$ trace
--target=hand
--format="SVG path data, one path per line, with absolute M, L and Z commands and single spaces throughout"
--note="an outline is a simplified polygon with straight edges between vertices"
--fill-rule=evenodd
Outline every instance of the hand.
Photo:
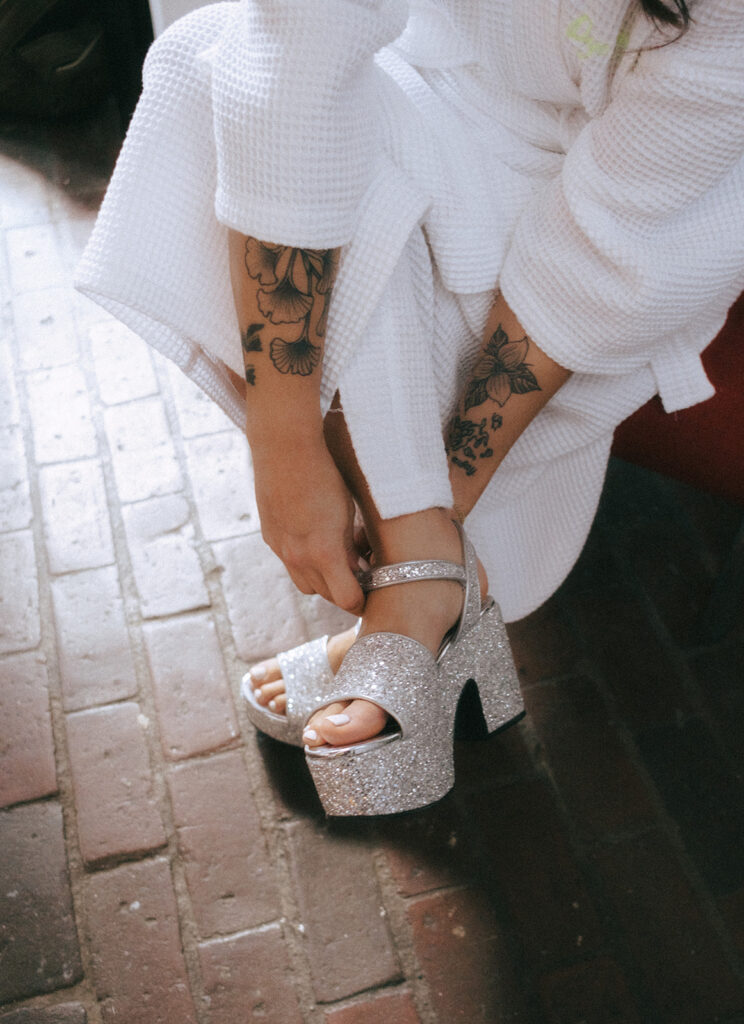
M 305 594 L 317 593 L 337 606 L 353 614 L 360 615 L 364 604 L 364 595 L 354 573 L 358 566 L 359 552 L 354 542 L 354 501 L 321 437 L 308 446 L 296 447 L 285 453 L 278 452 L 274 446 L 254 446 L 253 459 L 256 496 L 263 538 L 284 564 L 297 588 Z

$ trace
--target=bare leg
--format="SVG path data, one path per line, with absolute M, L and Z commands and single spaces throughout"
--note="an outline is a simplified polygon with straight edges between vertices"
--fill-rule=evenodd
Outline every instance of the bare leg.
M 380 518 L 356 459 L 343 416 L 338 410 L 326 417 L 325 434 L 328 447 L 348 487 L 360 507 L 375 563 L 380 564 L 426 558 L 440 558 L 460 563 L 462 556 L 460 538 L 449 514 L 445 509 L 434 508 L 388 520 Z M 436 653 L 447 630 L 456 622 L 462 608 L 462 589 L 458 584 L 445 581 L 422 581 L 376 591 L 368 595 L 362 617 L 361 635 L 383 631 L 391 631 L 412 637 Z M 353 743 L 375 735 L 385 726 L 386 716 L 377 705 L 356 699 L 349 704 L 335 704 L 321 710 L 309 722 L 308 745 Z M 265 705 L 273 700 L 272 709 L 284 711 L 283 685 L 278 663 L 273 659 L 253 668 L 252 674 L 259 702 Z M 335 672 L 355 638 L 355 631 L 351 630 L 329 640 L 329 659 Z M 481 588 L 484 596 L 487 588 L 485 574 L 481 569 Z

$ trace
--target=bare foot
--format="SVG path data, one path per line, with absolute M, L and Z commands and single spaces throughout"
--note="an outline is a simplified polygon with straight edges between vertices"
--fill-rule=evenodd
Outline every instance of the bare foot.
M 257 703 L 279 714 L 286 714 L 286 695 L 280 667 L 276 657 L 255 664 L 249 671 Z M 328 659 L 333 673 L 337 672 L 346 653 L 357 637 L 357 627 L 352 628 L 329 638 L 327 644 Z
M 367 597 L 359 636 L 380 632 L 396 632 L 416 639 L 436 655 L 447 632 L 457 621 L 462 611 L 463 591 L 459 584 L 449 581 L 418 581 L 371 592 Z M 388 716 L 377 704 L 362 700 L 330 704 L 316 712 L 307 723 L 303 738 L 308 747 L 357 743 L 373 737 L 383 730 Z M 462 550 L 459 535 L 446 515 L 440 522 L 434 521 L 434 528 L 411 545 L 410 537 L 394 538 L 383 544 L 384 550 L 375 552 L 377 565 L 420 558 L 439 558 L 462 563 Z M 250 672 L 257 702 L 278 713 L 285 713 L 286 701 L 281 671 L 275 658 L 253 666 Z M 352 628 L 328 640 L 328 656 L 332 671 L 337 672 L 346 653 L 356 639 L 356 629 Z M 488 586 L 485 570 L 478 564 L 481 597 L 485 598 Z

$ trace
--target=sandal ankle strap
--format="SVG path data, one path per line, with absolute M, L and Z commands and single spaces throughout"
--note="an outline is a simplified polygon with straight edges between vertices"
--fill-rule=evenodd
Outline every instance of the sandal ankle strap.
M 426 580 L 448 580 L 460 583 L 465 588 L 467 581 L 466 569 L 463 565 L 443 560 L 418 560 L 387 565 L 357 572 L 356 576 L 363 590 L 367 592 L 402 583 Z
M 480 589 L 478 583 L 477 556 L 460 522 L 454 521 L 462 542 L 464 564 L 460 564 L 438 559 L 403 562 L 373 568 L 355 573 L 362 589 L 366 592 L 401 583 L 425 580 L 450 580 L 460 583 L 464 590 L 463 609 L 455 631 L 455 640 L 475 625 L 480 616 L 481 609 Z

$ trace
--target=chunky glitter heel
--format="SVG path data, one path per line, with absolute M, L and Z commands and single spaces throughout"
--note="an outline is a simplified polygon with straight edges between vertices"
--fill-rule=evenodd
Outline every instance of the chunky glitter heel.
M 513 660 L 506 630 L 498 607 L 492 598 L 488 598 L 484 603 L 478 623 L 450 650 L 446 650 L 440 658 L 440 670 L 453 686 L 472 680 L 476 685 L 482 713 L 487 733 L 494 732 L 519 720 L 524 714 L 524 705 L 519 684 L 518 674 Z
M 471 679 L 477 686 L 484 719 L 489 730 L 498 729 L 520 718 L 524 710 L 505 629 L 498 609 L 491 597 L 481 606 L 475 551 L 461 530 L 465 566 L 438 560 L 403 563 L 371 570 L 360 579 L 365 590 L 425 579 L 453 579 L 464 586 L 464 605 L 460 619 L 435 658 L 421 643 L 398 633 L 375 633 L 359 638 L 345 656 L 331 692 L 326 693 L 321 706 L 360 698 L 378 704 L 389 716 L 387 731 L 370 740 L 347 746 L 305 747 L 306 761 L 326 813 L 334 816 L 390 814 L 420 808 L 443 797 L 454 784 L 453 735 L 459 699 Z

